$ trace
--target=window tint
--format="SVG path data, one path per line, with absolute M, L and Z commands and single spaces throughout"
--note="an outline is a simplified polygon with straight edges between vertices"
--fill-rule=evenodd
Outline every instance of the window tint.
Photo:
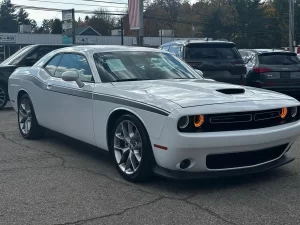
M 23 61 L 22 59 L 22 63 L 26 65 L 29 61 L 31 63 L 29 64 L 34 64 L 36 62 L 44 56 L 50 52 L 59 48 L 61 48 L 61 46 L 43 46 L 39 47 L 34 51 L 29 54 Z
M 164 49 L 162 50 L 169 51 L 169 46 L 165 46 L 161 48 Z
M 45 67 L 46 70 L 53 76 L 55 75 L 56 67 L 57 69 L 58 64 L 60 61 L 62 57 L 62 55 L 60 54 L 58 55 L 57 55 L 49 61 Z
M 241 59 L 235 48 L 231 45 L 225 45 L 217 44 L 219 45 L 205 44 L 207 45 L 201 44 L 191 44 L 186 47 L 187 51 L 186 52 L 186 59 L 190 59 L 194 60 L 201 59 L 208 59 L 206 60 L 212 59 L 212 60 L 216 59 L 220 59 L 224 60 L 224 59 L 228 60 Z
M 290 54 L 286 54 L 280 53 L 276 54 L 272 53 L 273 54 L 265 54 L 259 55 L 259 62 L 260 64 L 271 65 L 287 65 L 300 64 L 300 62 L 296 55 Z
M 56 70 L 55 75 L 57 77 L 62 77 L 62 74 L 67 71 L 74 70 L 78 72 L 79 74 L 80 80 L 86 82 L 94 82 L 91 70 L 86 58 L 82 55 L 74 54 L 63 54 L 63 56 Z
M 179 57 L 180 55 L 180 46 L 171 46 L 169 50 L 170 52 Z
M 97 69 L 103 83 L 104 82 L 108 82 L 132 80 L 147 80 L 170 79 L 191 79 L 195 78 L 199 79 L 203 78 L 192 69 L 180 60 L 169 53 L 153 52 L 135 52 L 131 51 L 129 52 L 116 52 L 100 53 L 94 54 L 94 58 Z

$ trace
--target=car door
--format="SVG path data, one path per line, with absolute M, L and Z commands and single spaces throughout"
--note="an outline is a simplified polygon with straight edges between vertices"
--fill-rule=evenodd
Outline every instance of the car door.
M 93 76 L 87 59 L 83 54 L 64 53 L 56 56 L 60 62 L 56 65 L 58 66 L 47 64 L 45 68 L 51 76 L 46 85 L 47 97 L 44 104 L 47 109 L 45 111 L 46 115 L 43 116 L 47 118 L 47 127 L 61 133 L 80 140 L 95 145 L 93 118 L 92 110 L 93 108 L 92 94 L 95 86 Z M 61 78 L 63 73 L 71 70 L 76 70 L 79 74 L 79 78 L 85 85 L 81 88 L 73 81 L 65 81 Z

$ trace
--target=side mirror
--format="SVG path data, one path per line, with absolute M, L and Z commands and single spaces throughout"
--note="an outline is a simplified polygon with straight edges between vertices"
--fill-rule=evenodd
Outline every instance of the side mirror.
M 75 81 L 80 88 L 81 88 L 85 85 L 84 84 L 79 78 L 79 73 L 76 71 L 67 71 L 62 74 L 62 79 L 65 81 Z
M 203 72 L 197 69 L 195 69 L 196 72 L 203 77 Z

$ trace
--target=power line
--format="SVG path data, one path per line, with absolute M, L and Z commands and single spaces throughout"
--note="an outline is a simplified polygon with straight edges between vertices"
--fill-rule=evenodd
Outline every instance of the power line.
M 29 6 L 25 5 L 11 4 L 17 8 L 29 9 L 33 10 L 46 11 L 60 12 L 66 9 L 51 8 L 41 7 Z M 111 15 L 122 16 L 126 15 L 126 14 L 118 12 L 111 11 L 107 11 L 102 13 L 97 13 L 97 11 L 81 10 L 76 10 L 77 13 L 88 14 L 100 14 Z
M 127 5 L 127 3 L 115 2 L 110 2 L 98 0 L 82 0 L 85 1 L 98 2 L 104 3 L 117 4 Z
M 110 6 L 94 5 L 88 4 L 74 3 L 68 2 L 70 3 L 66 2 L 51 1 L 41 0 L 27 0 L 30 1 L 40 2 L 55 3 L 62 4 L 71 5 L 75 5 L 90 6 L 97 6 L 101 8 L 106 7 L 122 8 L 128 8 L 125 6 Z

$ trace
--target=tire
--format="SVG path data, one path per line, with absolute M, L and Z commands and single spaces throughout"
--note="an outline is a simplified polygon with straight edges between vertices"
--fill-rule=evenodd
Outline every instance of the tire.
M 147 132 L 144 126 L 140 120 L 135 116 L 131 114 L 125 114 L 120 117 L 116 122 L 113 128 L 110 133 L 109 138 L 109 149 L 113 156 L 116 167 L 117 170 L 124 179 L 131 182 L 139 182 L 148 180 L 153 174 L 153 166 L 155 162 L 151 145 L 149 137 Z M 122 123 L 125 128 L 125 139 L 124 136 L 124 131 L 122 128 Z M 129 125 L 131 128 L 130 130 Z M 132 160 L 128 159 L 131 158 Z
M 39 125 L 37 121 L 32 103 L 30 98 L 29 95 L 25 94 L 19 99 L 18 104 L 18 125 L 21 135 L 26 139 L 35 139 L 43 137 L 45 133 L 45 129 Z
M 0 110 L 4 108 L 6 106 L 8 99 L 8 94 L 7 85 L 1 84 L 0 84 Z

